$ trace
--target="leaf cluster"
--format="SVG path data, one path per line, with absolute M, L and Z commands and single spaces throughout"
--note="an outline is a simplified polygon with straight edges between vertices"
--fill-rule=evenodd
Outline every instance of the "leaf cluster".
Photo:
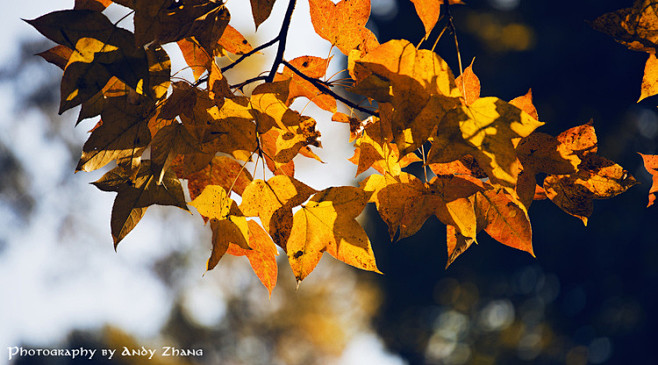
M 212 230 L 212 251 L 206 268 L 213 269 L 225 254 L 247 257 L 259 279 L 271 291 L 276 284 L 278 247 L 284 251 L 298 281 L 311 274 L 324 252 L 352 266 L 379 273 L 369 239 L 356 219 L 371 202 L 388 226 L 391 240 L 406 238 L 418 232 L 426 220 L 434 215 L 447 226 L 448 265 L 473 244 L 483 231 L 502 244 L 533 254 L 529 208 L 534 199 L 548 199 L 586 224 L 595 200 L 613 197 L 637 183 L 621 166 L 597 154 L 597 140 L 592 123 L 576 126 L 555 137 L 536 131 L 542 124 L 529 92 L 512 100 L 480 96 L 480 82 L 470 65 L 457 76 L 436 52 L 397 39 L 381 44 L 366 26 L 370 11 L 370 0 L 309 0 L 310 16 L 315 32 L 347 56 L 349 78 L 340 82 L 370 104 L 356 104 L 334 92 L 337 83 L 324 80 L 331 60 L 311 55 L 286 60 L 286 40 L 296 0 L 290 0 L 278 36 L 254 48 L 231 24 L 229 8 L 220 0 L 76 0 L 74 9 L 54 12 L 28 22 L 57 45 L 39 55 L 63 70 L 60 113 L 80 105 L 79 120 L 101 116 L 83 147 L 77 170 L 92 171 L 112 164 L 113 168 L 94 184 L 101 190 L 117 192 L 110 223 L 115 246 L 134 228 L 150 205 L 194 206 Z M 375 170 L 356 186 L 327 187 L 317 191 L 295 177 L 295 160 L 299 155 L 319 161 L 320 133 L 313 118 L 291 108 L 293 101 L 302 96 L 333 115 L 332 119 L 350 129 L 357 175 Z M 258 57 L 259 51 L 276 44 L 277 53 L 270 70 L 230 85 L 223 73 L 249 57 Z M 461 1 L 413 1 L 428 36 L 442 18 L 454 34 L 449 8 Z M 174 43 L 182 53 L 194 79 L 174 81 L 169 56 L 162 46 Z M 110 21 L 102 12 L 113 2 L 133 15 L 134 33 Z M 250 0 L 255 28 L 268 19 L 275 0 Z M 265 171 L 263 178 L 256 178 L 247 170 L 248 163 L 260 163 Z M 422 176 L 410 174 L 411 164 L 421 164 Z M 245 85 L 258 84 L 248 96 L 242 92 Z M 234 60 L 220 69 L 219 58 Z

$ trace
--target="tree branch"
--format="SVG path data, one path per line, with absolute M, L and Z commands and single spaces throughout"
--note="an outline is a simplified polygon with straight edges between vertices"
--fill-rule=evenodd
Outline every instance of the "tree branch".
M 296 4 L 296 0 L 290 0 L 289 4 L 284 17 L 281 29 L 279 35 L 275 39 L 279 42 L 276 56 L 269 74 L 265 81 L 268 82 L 273 82 L 275 76 L 279 66 L 283 61 L 283 57 L 287 40 L 287 36 L 290 26 L 292 14 L 294 10 Z
M 306 75 L 288 62 L 284 60 L 280 62 L 302 78 L 312 84 L 322 92 L 333 97 L 338 100 L 342 102 L 348 106 L 352 108 L 363 112 L 373 116 L 380 116 L 377 112 L 367 109 L 355 104 L 351 101 L 341 96 L 334 92 L 330 89 L 321 81 L 315 78 L 310 77 Z

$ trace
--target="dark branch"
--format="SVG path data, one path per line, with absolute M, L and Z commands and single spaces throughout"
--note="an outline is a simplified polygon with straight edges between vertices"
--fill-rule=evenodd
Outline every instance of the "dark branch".
M 310 77 L 306 75 L 288 62 L 284 60 L 280 61 L 292 71 L 298 75 L 305 80 L 312 84 L 322 92 L 329 95 L 342 102 L 348 106 L 352 108 L 374 116 L 379 116 L 377 112 L 364 108 L 341 96 L 336 93 L 327 87 L 324 82 L 315 78 Z
M 228 65 L 221 68 L 222 73 L 223 73 L 229 70 L 234 67 L 245 59 L 249 57 L 257 52 L 270 46 L 274 44 L 278 41 L 278 37 L 275 38 L 259 46 L 244 54 L 235 61 Z
M 283 57 L 285 49 L 287 39 L 287 35 L 290 27 L 291 18 L 296 4 L 296 0 L 290 0 L 289 4 L 284 17 L 281 29 L 279 35 L 275 39 L 279 41 L 277 52 L 276 56 L 269 74 L 267 77 L 266 82 L 273 82 L 275 76 L 279 66 L 283 61 Z
M 266 76 L 257 76 L 235 85 L 230 85 L 230 88 L 236 88 L 241 90 L 247 85 L 254 82 L 264 80 L 268 77 Z

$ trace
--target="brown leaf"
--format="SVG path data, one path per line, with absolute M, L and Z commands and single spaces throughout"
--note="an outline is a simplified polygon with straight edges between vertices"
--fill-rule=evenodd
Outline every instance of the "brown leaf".
M 276 0 L 250 0 L 251 4 L 253 19 L 254 17 L 255 27 L 257 31 L 259 25 L 263 23 L 270 15 L 273 7 Z
M 75 0 L 74 9 L 77 10 L 83 10 L 83 9 L 96 11 L 99 12 L 103 11 L 106 8 L 112 3 L 112 0 Z
M 140 166 L 139 171 L 134 179 L 129 176 L 130 172 L 119 166 L 108 172 L 100 179 L 93 184 L 102 191 L 114 191 L 118 193 L 115 199 L 112 211 L 111 228 L 115 249 L 120 241 L 135 227 L 146 211 L 149 206 L 155 204 L 176 206 L 187 211 L 184 194 L 180 182 L 170 170 L 165 171 L 161 184 L 157 184 L 157 177 L 152 174 L 149 161 L 144 161 Z
M 595 154 L 589 154 L 584 156 L 577 172 L 569 175 L 550 175 L 545 178 L 543 186 L 548 197 L 564 211 L 582 220 L 585 226 L 593 210 L 593 199 L 605 199 L 613 197 L 625 191 L 638 182 L 619 165 Z
M 133 105 L 124 97 L 109 99 L 104 106 L 100 124 L 95 128 L 83 147 L 82 155 L 75 171 L 92 171 L 102 167 L 113 161 L 139 158 L 151 141 L 151 135 L 147 123 L 152 112 L 149 106 L 141 105 Z
M 73 52 L 73 50 L 68 47 L 62 45 L 58 45 L 46 51 L 36 54 L 38 55 L 48 62 L 53 64 L 64 70 Z
M 658 1 L 654 0 L 636 0 L 631 8 L 622 9 L 602 15 L 592 23 L 593 28 L 611 36 L 616 40 L 632 50 L 654 53 L 656 48 L 658 48 L 658 8 Z

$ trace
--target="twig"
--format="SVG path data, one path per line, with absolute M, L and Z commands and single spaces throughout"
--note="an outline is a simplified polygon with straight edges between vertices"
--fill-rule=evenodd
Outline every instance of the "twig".
M 367 109 L 355 104 L 351 101 L 337 94 L 327 87 L 324 83 L 319 80 L 315 78 L 310 77 L 306 75 L 288 62 L 284 60 L 280 61 L 292 71 L 298 75 L 305 80 L 312 84 L 322 92 L 329 95 L 342 102 L 348 106 L 352 108 L 368 114 L 370 115 L 379 117 L 379 114 L 377 112 Z

